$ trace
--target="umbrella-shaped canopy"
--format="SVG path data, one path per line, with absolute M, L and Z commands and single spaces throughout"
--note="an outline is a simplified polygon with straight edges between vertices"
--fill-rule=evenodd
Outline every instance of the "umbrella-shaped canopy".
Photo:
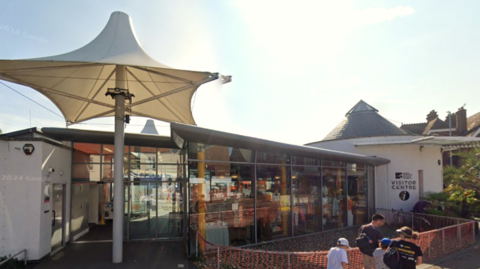
M 124 114 L 143 116 L 170 122 L 174 121 L 184 123 L 195 124 L 190 105 L 193 94 L 200 85 L 218 78 L 218 73 L 188 71 L 170 68 L 154 60 L 144 52 L 135 35 L 129 16 L 121 12 L 114 12 L 104 29 L 92 42 L 77 50 L 64 54 L 49 57 L 19 60 L 0 60 L 0 79 L 28 86 L 37 90 L 55 103 L 69 123 L 75 123 L 103 116 L 115 116 L 115 145 L 114 160 L 123 160 L 124 132 Z M 112 256 L 114 264 L 121 262 L 123 253 L 123 223 L 124 213 L 123 162 L 114 162 L 114 183 L 113 242 Z M 225 76 L 225 83 L 232 79 Z M 104 96 L 108 94 L 112 97 Z
M 174 69 L 156 61 L 146 54 L 137 40 L 130 18 L 127 14 L 120 12 L 114 12 L 103 31 L 93 41 L 81 48 L 71 52 L 55 56 L 39 58 L 16 60 L 0 60 L 0 79 L 28 86 L 37 90 L 51 100 L 60 110 L 69 123 L 75 123 L 99 117 L 114 115 L 114 99 L 104 96 L 108 88 L 115 88 L 118 77 L 115 73 L 116 66 L 125 66 L 124 85 L 134 97 L 131 102 L 126 104 L 126 111 L 132 115 L 142 116 L 169 122 L 173 121 L 191 124 L 195 124 L 191 109 L 191 99 L 194 93 L 200 85 L 218 78 L 218 73 L 189 71 Z

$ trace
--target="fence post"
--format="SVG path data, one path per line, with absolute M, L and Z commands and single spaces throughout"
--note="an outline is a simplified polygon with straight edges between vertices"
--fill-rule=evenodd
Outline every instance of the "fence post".
M 461 227 L 458 223 L 458 219 L 457 222 L 457 239 L 459 246 L 458 244 L 458 248 L 461 248 Z
M 443 254 L 445 254 L 445 229 L 442 229 L 442 242 Z
M 289 251 L 288 253 L 288 268 L 290 269 L 291 268 L 291 264 L 290 257 L 291 253 Z
M 27 249 L 25 249 L 24 252 L 24 264 L 26 267 L 27 263 Z
M 432 246 L 431 239 L 431 233 L 428 233 L 428 243 L 429 241 L 428 254 L 429 258 L 431 258 L 431 244 Z
M 218 245 L 217 248 L 217 268 L 220 268 L 220 250 Z
M 411 228 L 414 229 L 414 223 L 415 213 L 411 213 L 412 217 L 411 215 Z
M 473 221 L 472 224 L 473 225 L 472 230 L 472 234 L 473 238 L 472 236 L 472 242 L 470 243 L 474 243 L 475 241 L 476 236 L 475 235 L 475 231 L 476 225 L 478 225 L 477 221 Z
M 198 234 L 196 231 L 196 257 L 198 257 Z

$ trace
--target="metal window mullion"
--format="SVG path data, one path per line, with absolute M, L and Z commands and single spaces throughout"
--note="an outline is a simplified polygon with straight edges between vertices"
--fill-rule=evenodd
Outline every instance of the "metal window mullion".
M 257 236 L 258 238 L 257 231 L 258 230 L 257 223 L 258 225 L 257 216 L 257 174 L 257 163 L 256 165 L 257 159 L 257 151 L 255 151 L 254 156 L 255 160 L 254 167 L 254 185 L 253 183 L 254 191 L 254 234 L 254 243 L 257 243 Z
M 74 162 L 75 146 L 75 142 L 72 142 L 72 146 L 71 165 L 70 186 L 70 209 L 68 218 L 69 222 L 69 242 L 73 241 L 72 230 L 71 219 L 72 221 L 73 204 L 73 191 L 74 183 L 73 185 L 74 179 L 73 181 L 74 175 Z
M 127 215 L 127 243 L 130 239 L 130 228 L 131 208 L 131 198 L 132 196 L 130 187 L 131 183 L 130 175 L 131 177 L 131 161 L 130 146 L 128 146 L 128 156 L 127 160 L 128 168 L 127 185 L 128 183 L 127 190 L 127 197 L 128 201 L 127 206 L 128 206 Z
M 348 186 L 349 188 L 348 181 L 348 166 L 346 163 L 344 170 L 345 168 L 345 188 L 344 186 L 345 191 L 345 195 L 344 202 L 346 206 L 345 205 L 344 212 L 344 217 L 346 217 L 346 225 L 343 227 L 349 227 L 349 222 L 348 205 Z M 353 223 L 353 220 L 352 221 Z
M 294 237 L 295 235 L 295 230 L 293 214 L 293 180 L 292 182 L 293 174 L 293 168 L 291 164 L 290 167 L 290 206 L 291 230 L 291 237 Z M 297 180 L 298 182 L 298 179 Z
M 320 202 L 321 208 L 321 216 L 320 220 L 321 222 L 320 229 L 322 233 L 324 230 L 324 222 L 323 220 L 324 216 L 323 197 L 323 186 L 324 188 L 323 181 L 323 167 L 320 167 L 320 192 L 321 204 Z
M 158 148 L 155 148 L 156 150 L 154 163 L 156 164 L 155 166 L 156 174 L 155 181 L 156 185 L 155 196 L 156 202 L 155 200 L 156 207 L 156 211 L 155 236 L 156 241 L 158 238 L 158 204 L 159 206 L 158 199 L 158 192 L 159 188 L 158 179 L 158 166 L 159 168 L 158 161 Z
M 103 169 L 102 170 L 103 164 L 103 147 L 104 146 L 100 145 L 100 181 L 102 181 Z

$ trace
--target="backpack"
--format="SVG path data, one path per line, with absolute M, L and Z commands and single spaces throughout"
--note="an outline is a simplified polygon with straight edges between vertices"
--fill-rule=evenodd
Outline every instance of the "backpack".
M 402 265 L 399 252 L 398 251 L 395 247 L 390 247 L 387 252 L 385 252 L 383 259 L 384 264 L 391 269 L 398 269 L 402 268 Z
M 358 236 L 356 239 L 356 244 L 360 251 L 365 254 L 371 256 L 373 256 L 372 255 L 374 251 L 374 247 L 373 249 L 370 243 L 371 239 L 368 237 L 369 236 L 362 231 L 364 231 L 364 227 L 363 225 Z

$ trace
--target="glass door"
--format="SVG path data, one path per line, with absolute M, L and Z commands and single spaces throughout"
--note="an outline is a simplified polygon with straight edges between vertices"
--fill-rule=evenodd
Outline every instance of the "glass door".
M 156 201 L 158 213 L 157 232 L 157 239 L 178 238 L 183 237 L 184 231 L 183 232 L 184 214 L 183 202 L 184 200 L 184 181 L 179 179 L 175 181 L 165 181 L 159 182 L 159 187 L 157 190 L 157 201 Z
M 129 221 L 129 236 L 131 240 L 140 239 L 155 239 L 156 235 L 156 224 L 157 216 L 156 212 L 157 204 L 157 183 L 154 181 L 139 181 L 135 182 L 130 182 L 129 189 L 130 194 L 129 213 L 130 216 Z

